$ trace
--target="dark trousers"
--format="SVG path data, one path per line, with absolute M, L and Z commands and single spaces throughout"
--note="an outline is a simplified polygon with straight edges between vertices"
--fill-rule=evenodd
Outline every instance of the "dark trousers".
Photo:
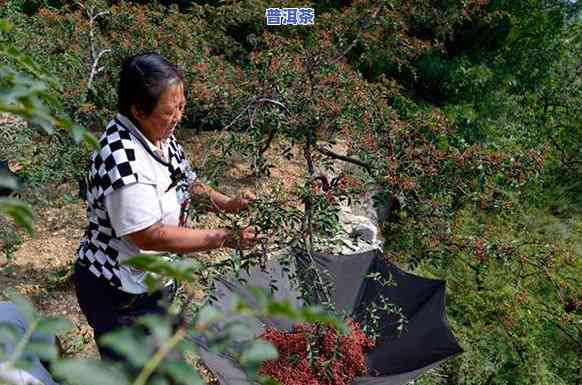
M 99 339 L 102 335 L 122 327 L 134 326 L 139 317 L 149 314 L 166 315 L 175 293 L 175 285 L 168 286 L 151 294 L 142 294 L 138 295 L 126 293 L 111 285 L 104 280 L 95 276 L 86 267 L 82 266 L 78 260 L 75 264 L 75 282 L 77 298 L 79 305 L 94 333 L 95 339 L 102 359 L 128 364 L 126 359 L 111 349 L 102 345 Z

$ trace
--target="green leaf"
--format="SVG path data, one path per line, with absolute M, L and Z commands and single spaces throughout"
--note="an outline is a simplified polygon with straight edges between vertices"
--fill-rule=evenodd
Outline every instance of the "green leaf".
M 230 338 L 235 341 L 240 341 L 249 340 L 254 337 L 253 333 L 249 326 L 239 322 L 237 322 L 230 325 L 226 330 Z
M 82 142 L 86 144 L 90 149 L 94 150 L 99 148 L 99 143 L 97 139 L 93 134 L 83 127 L 78 125 L 73 125 L 71 131 L 74 140 L 78 143 Z
M 53 372 L 60 378 L 64 379 L 72 384 L 81 385 L 129 385 L 129 381 L 124 373 L 115 369 L 111 366 L 99 361 L 91 360 L 75 360 L 70 359 L 61 361 L 52 365 Z
M 12 25 L 10 24 L 8 20 L 2 19 L 0 19 L 0 30 L 5 33 L 10 33 L 12 29 Z
M 269 295 L 265 289 L 254 287 L 250 287 L 249 290 L 253 295 L 257 305 L 257 309 L 261 311 L 266 311 L 267 308 L 269 303 L 270 303 L 269 299 Z
M 101 338 L 100 341 L 103 345 L 111 348 L 118 353 L 128 358 L 128 359 L 135 367 L 143 367 L 148 360 L 150 355 L 153 353 L 153 348 L 144 345 L 143 336 L 139 336 L 133 329 L 122 329 L 121 330 L 108 333 Z
M 38 356 L 42 360 L 47 361 L 51 361 L 58 358 L 58 353 L 56 348 L 54 344 L 50 342 L 46 341 L 31 340 L 28 343 L 25 350 Z
M 200 385 L 204 383 L 198 373 L 189 365 L 183 362 L 172 361 L 165 363 L 160 367 L 161 371 L 162 371 L 168 374 L 178 383 L 186 385 Z
M 13 218 L 17 225 L 21 227 L 31 235 L 34 235 L 34 230 L 32 216 L 32 210 L 30 205 L 19 200 L 11 198 L 0 198 L 0 212 L 3 212 L 9 216 Z
M 270 377 L 263 377 L 259 379 L 260 384 L 263 385 L 280 385 L 280 383 L 272 378 Z
M 323 308 L 319 306 L 312 306 L 301 309 L 301 313 L 303 318 L 306 322 L 317 323 L 323 323 L 331 326 L 340 331 L 345 332 L 349 330 L 346 324 L 343 322 L 333 314 L 327 311 Z
M 218 320 L 222 319 L 221 313 L 213 307 L 209 305 L 207 305 L 200 310 L 196 319 L 196 330 L 204 330 L 211 324 L 218 321 Z
M 249 364 L 258 363 L 269 360 L 276 360 L 279 356 L 277 350 L 272 344 L 266 341 L 258 339 L 259 340 L 255 340 L 247 350 L 242 353 L 240 360 L 241 364 L 245 365 Z
M 150 273 L 149 275 L 145 275 L 144 279 L 144 283 L 146 284 L 148 291 L 151 294 L 155 292 L 155 291 L 163 288 L 166 280 L 165 278 L 152 276 Z
M 14 325 L 0 322 L 0 341 L 12 345 L 16 344 L 19 338 L 20 334 Z M 7 360 L 7 356 L 5 353 L 3 345 L 0 345 L 0 362 Z
M 151 377 L 148 382 L 148 385 L 170 385 L 167 379 L 158 374 L 154 373 Z
M 86 130 L 82 127 L 78 125 L 76 125 L 72 127 L 72 131 L 71 132 L 73 136 L 74 141 L 77 143 L 81 142 L 81 141 Z
M 163 343 L 169 339 L 172 335 L 172 329 L 169 317 L 164 317 L 157 315 L 147 315 L 140 317 L 138 322 L 148 328 L 159 342 Z
M 29 300 L 13 289 L 10 289 L 6 294 L 10 302 L 11 302 L 16 306 L 18 310 L 25 319 L 29 322 L 33 322 L 36 318 L 36 312 L 33 306 Z
M 294 320 L 298 318 L 298 313 L 293 307 L 290 302 L 286 301 L 282 302 L 273 302 L 268 305 L 267 310 L 267 314 L 265 315 L 271 316 L 282 317 L 289 320 Z
M 227 304 L 227 312 L 235 312 L 246 309 L 241 298 L 237 295 L 233 295 L 229 300 Z
M 182 261 L 174 262 L 165 259 L 163 255 L 138 255 L 123 262 L 124 265 L 131 266 L 135 268 L 144 270 L 181 281 L 194 282 L 194 273 L 200 270 L 201 264 L 193 261 Z
M 53 317 L 49 318 L 43 319 L 38 322 L 37 329 L 37 333 L 44 335 L 55 335 L 61 332 L 66 332 L 71 330 L 73 326 L 70 321 L 62 318 Z

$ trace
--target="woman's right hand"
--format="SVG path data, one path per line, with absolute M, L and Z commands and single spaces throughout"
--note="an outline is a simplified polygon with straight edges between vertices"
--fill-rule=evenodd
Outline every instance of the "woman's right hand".
M 251 227 L 247 227 L 239 230 L 238 234 L 231 232 L 229 239 L 225 242 L 225 246 L 234 249 L 238 249 L 243 250 L 252 248 L 259 240 L 258 233 L 255 228 Z

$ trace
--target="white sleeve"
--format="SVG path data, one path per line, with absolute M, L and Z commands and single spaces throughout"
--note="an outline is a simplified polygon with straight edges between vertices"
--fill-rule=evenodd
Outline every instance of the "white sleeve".
M 112 192 L 105 197 L 105 206 L 115 233 L 119 237 L 142 230 L 154 224 L 162 219 L 162 212 L 155 186 L 149 184 L 139 183 L 135 183 L 130 185 L 124 186 Z

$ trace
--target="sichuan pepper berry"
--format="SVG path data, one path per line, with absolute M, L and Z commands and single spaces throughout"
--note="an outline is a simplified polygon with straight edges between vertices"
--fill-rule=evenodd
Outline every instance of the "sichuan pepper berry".
M 356 377 L 368 374 L 365 357 L 365 353 L 373 348 L 373 343 L 360 328 L 356 322 L 348 321 L 352 331 L 344 336 L 339 335 L 335 329 L 325 325 L 295 324 L 291 331 L 287 332 L 269 328 L 260 338 L 270 342 L 278 349 L 279 355 L 278 360 L 263 362 L 259 372 L 263 375 L 270 376 L 283 385 L 348 385 Z M 309 351 L 313 352 L 310 358 Z

